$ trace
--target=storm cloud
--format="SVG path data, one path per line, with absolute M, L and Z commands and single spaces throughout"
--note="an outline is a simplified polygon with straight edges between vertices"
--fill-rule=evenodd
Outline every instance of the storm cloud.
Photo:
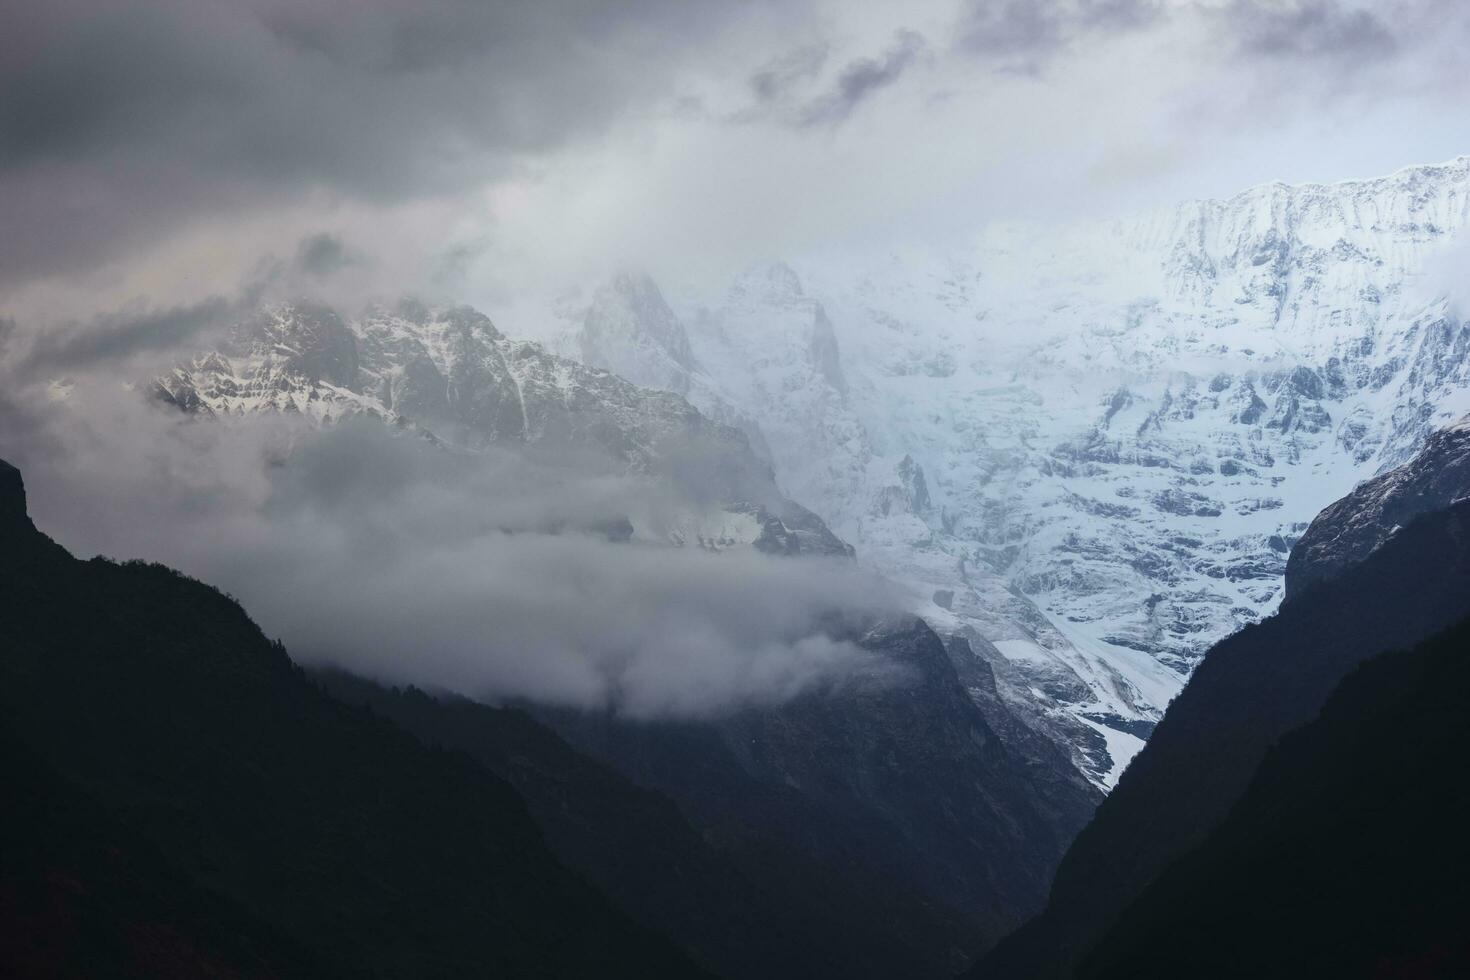
M 798 125 L 827 125 L 843 121 L 864 101 L 880 90 L 896 82 L 925 51 L 928 45 L 921 34 L 902 29 L 880 56 L 854 60 L 845 66 L 838 75 L 831 91 L 806 103 L 796 114 Z
M 199 303 L 158 310 L 125 310 L 99 316 L 84 322 L 73 322 L 33 334 L 31 346 L 22 359 L 21 369 L 39 375 L 49 375 L 100 364 L 116 365 L 131 361 L 138 355 L 155 354 L 168 358 L 191 346 L 203 345 L 207 337 L 221 332 L 238 319 L 246 307 L 244 303 L 219 297 L 212 297 Z
M 862 676 L 878 667 L 811 617 L 892 607 L 883 588 L 850 568 L 610 541 L 596 529 L 622 517 L 652 527 L 704 502 L 695 479 L 672 491 L 587 460 L 504 451 L 465 458 L 377 430 L 306 430 L 283 418 L 205 426 L 161 411 L 125 386 L 202 347 L 266 299 L 306 296 L 345 309 L 411 292 L 486 309 L 511 336 L 554 335 L 553 299 L 630 264 L 713 293 L 744 265 L 779 255 L 796 263 L 968 247 L 991 220 L 1071 220 L 1233 192 L 1264 180 L 1333 180 L 1454 156 L 1470 148 L 1470 8 L 1456 0 L 927 0 L 904 4 L 692 0 L 481 2 L 474 0 L 64 0 L 0 6 L 0 399 L 0 453 L 26 469 L 39 522 L 79 552 L 162 559 L 232 591 L 298 654 L 479 696 L 540 698 L 647 714 L 712 713 Z
M 1233 191 L 1268 179 L 1337 179 L 1455 155 L 1470 137 L 1456 112 L 1466 93 L 1470 10 L 1456 0 L 927 0 L 906 4 L 689 0 L 494 2 L 470 0 L 146 0 L 121 6 L 97 0 L 61 0 L 0 9 L 0 223 L 19 232 L 0 237 L 0 313 L 58 329 L 142 298 L 150 310 L 185 309 L 237 291 L 265 252 L 300 261 L 304 276 L 347 279 L 387 292 L 432 290 L 500 313 L 633 263 L 670 279 L 709 277 L 769 258 L 890 247 L 899 234 L 926 248 L 1023 211 L 1111 211 Z M 315 252 L 295 254 L 296 242 L 319 233 Z
M 336 236 L 322 231 L 302 238 L 287 259 L 268 254 L 259 257 L 239 287 L 227 295 L 212 295 L 194 302 L 159 307 L 141 300 L 89 317 L 54 320 L 25 329 L 8 320 L 17 349 L 0 351 L 10 363 L 9 369 L 16 377 L 60 379 L 71 371 L 103 370 L 122 377 L 146 377 L 166 370 L 181 357 L 194 352 L 217 348 L 229 330 L 268 302 L 313 297 L 340 298 L 359 306 L 364 296 L 362 282 L 380 272 L 370 260 Z
M 1248 56 L 1268 58 L 1319 58 L 1350 59 L 1359 64 L 1390 56 L 1398 47 L 1399 39 L 1374 10 L 1350 7 L 1336 0 L 1235 0 L 1226 12 L 1241 53 Z
M 6 235 L 0 243 L 0 275 L 9 278 L 92 262 L 114 246 L 192 217 L 329 188 L 371 199 L 399 199 L 459 189 L 508 173 L 526 153 L 547 151 L 610 125 L 626 107 L 668 95 L 670 74 L 685 55 L 750 6 L 670 0 L 549 0 L 537 3 L 481 3 L 474 0 L 231 0 L 150 0 L 122 5 L 95 0 L 59 0 L 55 3 L 6 5 L 0 27 L 0 225 L 30 230 L 26 236 Z
M 957 48 L 966 54 L 992 61 L 1007 71 L 1037 72 L 1071 45 L 1084 42 L 1089 36 L 1136 30 L 1150 26 L 1163 15 L 1164 6 L 1161 0 L 970 0 L 965 4 L 956 35 Z
M 831 50 L 826 44 L 807 45 L 785 53 L 762 66 L 748 81 L 755 101 L 725 117 L 734 124 L 773 123 L 797 129 L 835 126 L 847 120 L 860 105 L 897 81 L 928 54 L 928 41 L 915 31 L 900 28 L 878 55 L 857 58 L 844 63 L 832 78 L 822 77 Z

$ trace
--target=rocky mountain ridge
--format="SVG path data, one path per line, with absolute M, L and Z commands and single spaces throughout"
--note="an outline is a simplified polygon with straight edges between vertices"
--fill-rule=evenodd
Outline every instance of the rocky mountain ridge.
M 1319 518 L 1321 528 L 1363 528 L 1372 515 L 1413 507 L 1420 481 L 1404 477 L 1435 473 L 1453 503 L 1420 512 L 1401 528 L 1383 527 L 1383 542 L 1305 587 L 1291 582 L 1293 596 L 1277 613 L 1230 636 L 1211 649 L 1136 760 L 1067 853 L 1051 889 L 1047 910 L 1000 944 L 972 971 L 974 977 L 1030 979 L 1075 977 L 1086 953 L 1166 871 L 1230 820 L 1263 762 L 1287 733 L 1313 722 L 1343 678 L 1368 659 L 1411 648 L 1470 616 L 1470 480 L 1457 447 L 1435 439 L 1393 475 L 1385 493 L 1350 495 Z M 1395 756 L 1434 757 L 1444 746 L 1399 744 L 1396 728 L 1371 728 L 1372 740 L 1391 749 L 1386 767 L 1403 771 L 1409 764 Z M 1297 871 L 1305 850 L 1275 866 L 1321 898 L 1318 879 Z M 1169 975 L 1115 954 L 1110 975 Z M 1352 787 L 1350 756 L 1332 763 L 1337 790 Z M 1349 822 L 1374 808 L 1370 792 L 1356 809 L 1338 810 L 1333 818 Z M 1230 935 L 1229 941 L 1249 948 L 1253 941 L 1280 942 L 1264 931 Z M 1454 781 L 1431 777 L 1415 791 L 1435 794 Z M 1411 881 L 1417 873 L 1406 856 L 1393 877 Z M 1306 922 L 1338 898 L 1301 907 Z M 1314 570 L 1297 545 L 1292 567 Z M 1175 933 L 1168 943 L 1175 954 L 1191 952 Z M 1268 814 L 1267 825 L 1288 826 L 1287 814 Z M 1378 757 L 1368 778 L 1382 778 L 1385 759 Z M 1285 946 L 1312 950 L 1295 932 Z M 1359 870 L 1357 854 L 1336 859 Z M 1404 810 L 1427 829 L 1430 825 L 1412 808 Z
M 1277 608 L 1289 551 L 1318 510 L 1362 480 L 1410 458 L 1432 432 L 1470 411 L 1470 332 L 1452 295 L 1456 236 L 1470 224 L 1470 157 L 1368 180 L 1326 185 L 1264 185 L 1226 200 L 1193 202 L 1137 219 L 1067 229 L 993 228 L 961 254 L 894 254 L 863 268 L 815 263 L 802 276 L 781 262 L 740 276 L 724 296 L 680 295 L 675 301 L 689 346 L 689 398 L 702 407 L 717 404 L 758 425 L 783 490 L 817 512 L 873 566 L 918 594 L 915 611 L 986 661 L 1003 697 L 1038 729 L 1065 743 L 1098 783 L 1109 787 L 1210 644 Z M 662 313 L 655 333 L 628 325 L 637 305 L 618 300 L 624 333 L 646 346 L 677 332 Z M 604 319 L 599 307 L 631 288 L 626 276 L 595 296 L 579 332 Z M 651 280 L 631 290 L 645 299 L 658 293 Z
M 1335 577 L 1345 569 L 1365 559 L 1402 528 L 1421 515 L 1448 507 L 1470 495 L 1470 416 L 1430 436 L 1423 450 L 1409 462 L 1357 486 L 1351 493 L 1323 510 L 1313 521 L 1293 549 L 1287 563 L 1285 597 L 1291 599 L 1317 583 Z
M 641 720 L 618 712 L 529 706 L 578 748 L 611 764 L 634 782 L 667 794 L 748 880 L 820 922 L 858 923 L 868 937 L 857 975 L 948 976 L 1041 904 L 1048 873 L 1101 797 L 1064 754 L 1036 737 L 1001 698 L 975 699 L 962 682 L 944 642 L 916 617 L 857 624 L 835 614 L 818 624 L 827 636 L 859 651 L 872 670 L 844 672 L 833 684 L 707 718 Z M 155 397 L 205 418 L 284 411 L 325 426 L 360 415 L 431 438 L 449 452 L 474 452 L 507 445 L 573 453 L 596 451 L 656 486 L 679 483 L 693 469 L 715 512 L 689 516 L 696 534 L 632 526 L 625 533 L 646 543 L 719 549 L 747 547 L 784 554 L 853 555 L 819 518 L 785 496 L 740 429 L 710 420 L 675 392 L 648 389 L 500 334 L 485 318 L 467 309 L 374 308 L 352 321 L 324 308 L 300 304 L 269 309 L 241 325 L 220 350 L 199 356 L 157 383 Z M 819 328 L 801 344 L 821 370 L 830 337 Z M 918 489 L 923 476 L 910 467 L 910 484 Z
M 637 386 L 612 374 L 552 354 L 536 343 L 508 339 L 482 314 L 467 307 L 433 308 L 407 299 L 394 308 L 372 305 L 357 319 L 347 319 L 329 307 L 305 301 L 265 308 L 234 327 L 218 349 L 196 355 L 150 385 L 153 396 L 186 412 L 215 418 L 275 412 L 302 416 L 322 425 L 363 415 L 467 452 L 494 446 L 529 446 L 595 454 L 617 469 L 660 476 L 699 469 L 696 497 L 709 498 L 708 506 L 691 506 L 660 526 L 629 527 L 627 535 L 660 543 L 716 549 L 744 544 L 775 553 L 852 554 L 819 518 L 778 492 L 769 469 L 740 430 L 708 419 L 678 394 Z

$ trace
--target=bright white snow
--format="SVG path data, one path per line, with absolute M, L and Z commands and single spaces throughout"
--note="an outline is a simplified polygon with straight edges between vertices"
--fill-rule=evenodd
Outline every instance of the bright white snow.
M 1425 273 L 1470 221 L 1470 157 L 1441 166 L 1410 168 L 1380 179 L 1325 185 L 1265 185 L 1226 200 L 1193 202 L 1135 220 L 1047 233 L 1022 227 L 988 228 L 966 255 L 889 255 L 866 269 L 811 262 L 799 272 L 781 263 L 747 272 L 721 297 L 681 297 L 675 302 L 690 344 L 671 352 L 689 375 L 679 383 L 696 405 L 763 435 L 782 487 L 857 547 L 860 559 L 911 589 L 918 610 L 942 631 L 990 640 L 997 682 L 1007 700 L 1074 745 L 1079 763 L 1108 788 L 1205 650 L 1220 637 L 1275 611 L 1289 547 L 1318 510 L 1370 475 L 1405 460 L 1430 432 L 1470 411 L 1470 332 Z M 670 363 L 649 350 L 671 331 L 661 298 L 643 282 L 635 295 L 658 329 L 639 334 L 635 307 L 604 289 L 586 322 L 618 323 L 617 337 L 637 336 L 627 366 Z M 600 355 L 617 370 L 620 356 L 602 346 Z

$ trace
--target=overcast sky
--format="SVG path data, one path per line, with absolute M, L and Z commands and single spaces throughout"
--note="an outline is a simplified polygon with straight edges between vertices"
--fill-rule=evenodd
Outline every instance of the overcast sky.
M 163 310 L 237 292 L 272 268 L 327 269 L 343 292 L 408 290 L 471 301 L 493 313 L 525 293 L 551 292 L 633 262 L 669 279 L 716 281 L 757 258 L 962 240 L 995 216 L 1050 220 L 1227 193 L 1267 179 L 1326 180 L 1373 174 L 1470 152 L 1470 4 L 1449 0 L 920 0 L 898 3 L 804 0 L 543 0 L 533 3 L 430 0 L 50 0 L 2 5 L 0 27 L 0 311 L 33 327 L 119 308 Z
M 832 612 L 889 611 L 905 601 L 854 567 L 612 544 L 595 534 L 532 533 L 535 527 L 587 526 L 658 498 L 645 480 L 500 452 L 467 459 L 361 426 L 306 433 L 275 417 L 200 427 L 125 390 L 268 298 L 312 293 L 354 312 L 364 300 L 406 292 L 478 305 L 512 335 L 528 332 L 514 315 L 632 264 L 670 285 L 716 288 L 751 262 L 961 246 L 994 220 L 1068 221 L 1231 192 L 1268 179 L 1334 180 L 1470 153 L 1470 1 L 1438 0 L 920 0 L 885 4 L 832 0 L 537 0 L 37 0 L 0 4 L 0 452 L 25 468 L 38 520 L 77 550 L 164 559 L 238 594 L 301 655 L 343 659 L 368 672 L 481 694 L 512 694 L 654 715 L 711 713 L 881 671 L 853 644 L 830 639 L 818 620 Z M 50 402 L 49 380 L 82 377 L 70 399 Z

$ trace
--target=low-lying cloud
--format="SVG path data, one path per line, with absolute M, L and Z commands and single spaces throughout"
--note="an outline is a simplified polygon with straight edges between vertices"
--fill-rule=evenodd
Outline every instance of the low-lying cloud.
M 0 455 L 23 468 L 37 524 L 77 553 L 164 561 L 236 595 L 267 632 L 280 638 L 304 662 L 330 663 L 390 682 L 415 684 L 490 700 L 519 699 L 613 711 L 635 717 L 705 717 L 840 685 L 894 681 L 896 668 L 841 637 L 867 617 L 897 611 L 897 598 L 885 583 L 849 562 L 812 558 L 774 558 L 744 546 L 713 554 L 609 532 L 627 520 L 642 532 L 700 506 L 663 482 L 629 474 L 593 457 L 511 450 L 459 454 L 365 419 L 319 430 L 285 416 L 209 421 L 178 415 L 115 385 L 89 380 L 60 402 L 13 386 L 0 401 Z

